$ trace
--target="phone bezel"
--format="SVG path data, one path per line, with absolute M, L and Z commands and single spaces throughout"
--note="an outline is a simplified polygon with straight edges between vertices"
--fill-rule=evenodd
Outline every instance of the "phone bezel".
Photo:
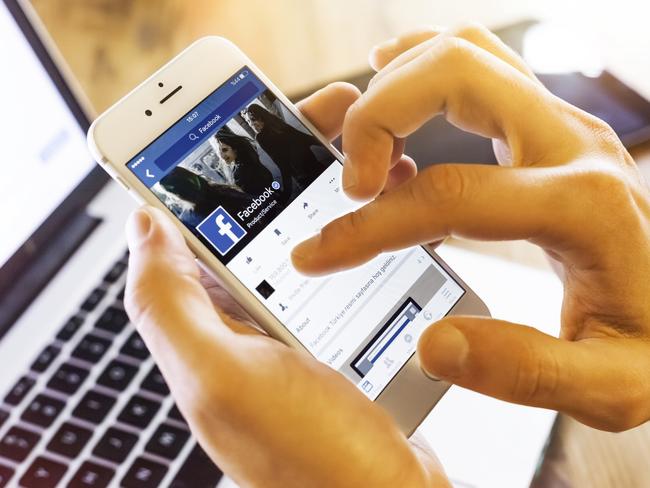
M 305 348 L 273 314 L 184 226 L 126 166 L 131 159 L 180 119 L 242 67 L 247 66 L 301 122 L 305 124 L 339 161 L 343 162 L 343 156 L 297 109 L 248 57 L 229 41 L 218 37 L 208 37 L 198 40 L 123 98 L 94 122 L 88 132 L 89 146 L 97 161 L 115 179 L 140 203 L 147 203 L 160 209 L 170 217 L 183 234 L 189 246 L 208 271 L 221 281 L 229 292 L 271 336 L 293 347 L 308 352 Z M 375 401 L 391 412 L 403 432 L 410 435 L 449 388 L 449 384 L 430 380 L 421 371 L 417 355 L 415 353 L 395 376 Z M 430 247 L 422 246 L 466 292 L 447 315 L 490 315 L 487 307 L 480 299 L 446 264 Z M 158 85 L 161 81 L 166 87 L 182 85 L 183 89 L 162 105 L 158 103 L 163 89 Z M 145 115 L 145 109 L 155 106 L 152 116 Z M 215 59 L 213 63 L 205 61 Z

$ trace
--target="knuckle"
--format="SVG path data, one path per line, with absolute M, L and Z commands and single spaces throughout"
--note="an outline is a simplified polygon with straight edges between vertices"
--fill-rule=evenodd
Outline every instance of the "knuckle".
M 596 139 L 610 144 L 613 143 L 617 146 L 620 146 L 620 142 L 615 132 L 609 124 L 603 120 L 588 113 L 582 111 L 583 118 L 583 122 L 590 132 L 591 134 L 596 136 Z
M 605 420 L 605 425 L 599 427 L 612 432 L 620 432 L 634 428 L 648 420 L 650 416 L 647 407 L 647 396 L 645 390 L 637 385 L 626 385 L 624 394 L 618 395 L 610 396 L 605 407 L 605 411 L 602 416 Z
M 582 189 L 586 190 L 586 195 L 590 203 L 596 203 L 607 202 L 608 207 L 614 208 L 619 212 L 629 206 L 631 202 L 631 187 L 623 171 L 615 168 L 600 168 L 582 173 L 580 180 L 580 184 Z
M 470 56 L 469 43 L 461 38 L 449 35 L 445 35 L 438 44 L 429 49 L 429 55 L 437 61 L 438 59 L 443 63 L 453 66 L 457 69 L 465 65 Z
M 560 370 L 559 362 L 556 357 L 552 354 L 547 355 L 530 347 L 525 347 L 517 364 L 515 375 L 515 380 L 512 386 L 511 395 L 516 401 L 526 404 L 538 404 L 547 400 L 554 398 L 558 389 Z
M 638 228 L 639 220 L 635 201 L 636 189 L 622 168 L 601 166 L 580 169 L 570 168 L 568 172 L 563 175 L 559 186 L 552 193 L 556 200 L 551 204 L 563 217 L 571 228 L 585 228 L 600 234 L 609 235 L 616 230 L 613 226 L 619 227 L 625 225 L 632 229 Z M 600 216 L 595 220 L 594 211 L 597 207 Z M 612 212 L 616 213 L 616 218 L 607 218 Z
M 359 209 L 344 216 L 323 227 L 321 231 L 321 237 L 323 245 L 327 247 L 331 243 L 338 243 L 345 242 L 347 238 L 353 238 L 359 235 L 364 227 L 367 219 L 362 209 Z
M 362 232 L 366 226 L 367 222 L 366 214 L 362 208 L 349 214 L 349 218 L 344 220 L 344 224 L 343 229 L 344 234 L 351 236 L 355 236 Z
M 451 30 L 450 33 L 453 36 L 463 38 L 469 40 L 480 39 L 484 38 L 488 36 L 490 32 L 484 25 L 478 22 L 472 21 L 464 22 L 458 25 Z
M 466 174 L 456 165 L 440 165 L 433 166 L 422 172 L 423 185 L 413 185 L 413 198 L 419 201 L 428 201 L 438 208 L 442 208 L 446 210 L 451 210 L 463 200 L 469 196 L 469 186 L 471 186 Z
M 476 75 L 478 48 L 472 43 L 465 39 L 446 34 L 441 37 L 438 43 L 431 46 L 424 55 L 424 60 L 432 74 L 447 76 L 449 82 L 454 84 L 456 93 L 466 93 L 470 88 L 470 84 Z
M 575 123 L 574 128 L 575 134 L 586 146 L 601 152 L 609 156 L 622 162 L 630 159 L 625 148 L 613 128 L 605 121 L 579 108 L 565 102 L 562 111 L 566 116 L 567 121 Z

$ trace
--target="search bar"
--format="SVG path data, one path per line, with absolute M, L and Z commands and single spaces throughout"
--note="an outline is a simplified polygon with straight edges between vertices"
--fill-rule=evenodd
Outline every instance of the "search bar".
M 240 88 L 237 92 L 232 95 L 200 121 L 193 130 L 189 131 L 181 137 L 153 162 L 162 171 L 166 171 L 195 148 L 199 144 L 206 140 L 213 131 L 226 123 L 232 116 L 240 110 L 253 98 L 258 95 L 261 91 L 251 80 Z

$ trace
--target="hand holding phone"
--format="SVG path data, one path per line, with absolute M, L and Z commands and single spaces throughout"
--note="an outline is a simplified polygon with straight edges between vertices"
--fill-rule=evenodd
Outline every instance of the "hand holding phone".
M 131 255 L 126 301 L 130 316 L 141 325 L 140 330 L 154 357 L 164 359 L 159 365 L 178 403 L 204 448 L 220 467 L 242 486 L 372 486 L 447 487 L 445 476 L 434 455 L 427 446 L 416 438 L 407 441 L 384 409 L 364 398 L 350 382 L 327 366 L 266 336 L 251 326 L 252 318 L 205 272 L 201 273 L 181 234 L 160 210 L 149 207 L 134 214 L 126 227 Z M 357 97 L 356 92 L 348 86 L 337 84 L 322 90 L 300 105 L 301 109 L 329 139 L 337 135 L 347 106 Z
M 318 278 L 308 277 L 295 270 L 290 255 L 292 247 L 337 217 L 360 207 L 341 191 L 342 156 L 234 44 L 219 38 L 201 39 L 95 121 L 89 132 L 89 142 L 100 164 L 137 199 L 156 207 L 174 221 L 196 256 L 267 333 L 286 344 L 306 352 L 346 377 L 363 395 L 388 409 L 404 433 L 411 433 L 449 387 L 446 383 L 429 380 L 423 373 L 414 354 L 419 335 L 428 324 L 448 314 L 488 314 L 485 305 L 432 250 L 420 246 L 380 254 L 365 265 L 349 271 Z M 402 158 L 395 166 L 395 181 L 408 176 L 409 160 Z M 325 116 L 342 124 L 342 113 L 335 114 L 336 104 L 316 110 Z
M 291 320 L 278 321 L 252 302 L 251 297 L 267 299 L 276 291 L 272 283 L 262 283 L 253 293 L 249 286 L 239 286 L 232 276 L 246 278 L 245 273 L 228 266 L 230 259 L 214 259 L 217 255 L 206 251 L 211 246 L 224 256 L 244 237 L 237 221 L 228 219 L 222 212 L 213 219 L 217 233 L 203 236 L 208 242 L 198 241 L 185 222 L 177 227 L 194 252 L 207 264 L 210 271 L 219 276 L 255 320 L 272 335 L 295 347 L 290 350 L 263 336 L 250 332 L 251 318 L 230 300 L 222 301 L 225 291 L 212 281 L 204 281 L 208 293 L 198 282 L 197 269 L 178 235 L 167 220 L 159 219 L 161 210 L 183 222 L 181 210 L 171 205 L 160 205 L 161 200 L 146 190 L 154 185 L 145 185 L 146 178 L 156 179 L 155 167 L 144 165 L 137 169 L 147 159 L 146 146 L 165 138 L 165 129 L 174 124 L 182 113 L 189 124 L 198 119 L 206 130 L 219 121 L 218 114 L 210 112 L 210 118 L 202 119 L 192 111 L 200 97 L 176 98 L 181 101 L 171 111 L 166 111 L 150 126 L 141 127 L 142 120 L 133 115 L 153 100 L 155 79 L 151 79 L 131 95 L 98 126 L 92 136 L 95 151 L 109 172 L 140 199 L 155 205 L 160 209 L 138 213 L 132 222 L 131 241 L 133 266 L 130 272 L 129 310 L 141 324 L 141 329 L 155 357 L 166 359 L 161 367 L 177 397 L 187 396 L 185 410 L 212 456 L 239 480 L 245 483 L 269 483 L 268 479 L 279 479 L 281 483 L 334 485 L 339 484 L 411 484 L 416 487 L 420 482 L 447 485 L 433 456 L 404 446 L 404 439 L 389 422 L 381 418 L 381 410 L 367 401 L 363 407 L 358 389 L 373 399 L 372 388 L 366 391 L 364 378 L 380 363 L 387 369 L 392 358 L 384 355 L 398 337 L 408 343 L 404 330 L 410 331 L 416 316 L 424 316 L 425 310 L 418 309 L 421 299 L 402 293 L 404 300 L 388 301 L 390 311 L 375 330 L 365 331 L 353 355 L 345 354 L 345 367 L 337 369 L 342 375 L 337 375 L 333 370 L 309 360 L 309 356 L 295 351 L 309 352 L 331 366 L 340 354 L 334 354 L 331 359 L 313 353 L 313 344 L 302 340 L 300 332 L 305 328 L 293 328 L 293 333 L 286 333 L 292 327 Z M 531 329 L 511 324 L 498 323 L 496 328 L 482 328 L 488 322 L 475 318 L 465 318 L 462 322 L 452 321 L 451 326 L 462 325 L 464 334 L 472 333 L 472 356 L 456 354 L 450 365 L 462 363 L 471 367 L 462 370 L 462 376 L 449 376 L 469 387 L 499 396 L 505 391 L 512 395 L 507 399 L 549 406 L 560 400 L 577 414 L 588 413 L 582 419 L 606 428 L 634 425 L 645 414 L 638 406 L 640 396 L 631 394 L 629 388 L 610 399 L 601 395 L 598 409 L 593 410 L 588 388 L 580 390 L 565 382 L 562 390 L 556 392 L 543 388 L 533 391 L 534 395 L 527 395 L 531 387 L 541 383 L 517 380 L 519 374 L 535 374 L 535 368 L 505 367 L 506 361 L 517 361 L 534 346 L 537 355 L 547 350 L 579 351 L 575 347 L 540 334 Z M 418 57 L 430 47 L 434 50 L 444 46 L 464 49 L 442 50 L 440 54 L 458 54 L 457 62 L 482 60 L 489 74 L 507 75 L 508 80 L 516 79 L 539 95 L 540 88 L 530 79 L 523 81 L 521 75 L 530 76 L 525 67 L 482 29 L 466 28 L 449 34 L 444 42 L 426 42 L 421 47 L 422 33 L 399 40 L 394 47 L 388 67 L 380 77 L 413 59 L 417 65 L 424 58 Z M 597 372 L 581 376 L 581 383 L 584 387 L 608 378 L 598 373 L 624 373 L 622 385 L 638 385 L 636 371 L 643 369 L 645 355 L 641 328 L 638 339 L 598 337 L 585 341 L 580 350 L 585 349 L 579 365 L 584 372 Z M 416 363 L 411 357 L 398 375 L 389 376 L 389 388 L 376 397 L 377 403 L 386 407 L 397 421 L 403 431 L 409 432 L 416 425 L 422 413 L 428 411 L 445 388 L 431 390 L 432 383 L 423 383 L 412 367 Z M 638 189 L 634 178 L 623 180 L 621 167 L 634 176 L 634 169 L 630 159 L 613 138 L 601 138 L 608 130 L 601 124 L 587 116 L 584 126 L 600 128 L 599 138 L 591 131 L 580 132 L 589 142 L 601 141 L 613 151 L 602 153 L 603 164 L 578 173 L 582 179 L 576 180 L 589 184 L 581 194 L 595 201 L 600 196 L 589 192 L 614 182 L 619 198 L 633 190 L 639 201 L 647 197 L 647 190 Z M 207 76 L 196 78 L 205 82 L 195 90 L 202 95 L 231 68 L 239 67 L 229 78 L 231 84 L 246 75 L 241 69 L 248 61 L 230 46 L 217 43 L 211 45 L 230 54 L 220 57 L 225 61 L 220 70 L 212 70 L 197 64 L 201 57 L 214 49 L 192 49 L 192 56 L 184 55 L 163 71 L 164 75 L 174 74 L 178 80 L 183 68 L 192 67 Z M 340 234 L 338 239 L 329 239 L 330 252 L 311 262 L 311 272 L 320 272 L 334 266 L 347 266 L 367 260 L 381 249 L 357 245 L 342 253 Z M 614 233 L 605 236 L 592 229 L 599 238 L 587 240 L 600 250 L 609 245 L 614 246 L 608 255 L 618 256 L 614 263 L 635 258 L 634 267 L 625 267 L 622 278 L 629 280 L 628 273 L 647 276 L 644 254 L 640 251 L 619 254 L 616 249 L 625 249 L 630 240 L 622 243 Z M 479 301 L 462 302 L 472 296 L 463 283 L 444 264 L 437 262 L 438 277 L 443 275 L 445 284 L 457 283 L 466 293 L 448 311 L 468 310 L 461 305 L 471 303 L 474 311 L 484 311 Z M 262 115 L 242 112 L 245 122 L 258 137 L 265 127 L 278 129 L 278 134 L 291 132 Z M 281 188 L 313 184 L 326 173 L 318 174 L 313 181 L 296 173 L 295 177 L 278 166 L 274 180 Z M 381 212 L 375 212 L 371 220 L 363 221 L 382 231 L 381 235 L 388 240 L 376 239 L 372 244 L 390 243 L 390 248 L 406 245 L 400 234 L 387 232 L 378 217 Z M 447 344 L 443 340 L 435 344 L 425 340 L 424 355 L 428 368 L 443 366 L 450 354 L 431 355 L 436 347 Z M 603 363 L 597 354 L 602 350 L 636 359 L 634 365 L 622 371 L 610 362 Z M 380 179 L 389 185 L 392 177 L 381 171 L 364 180 L 365 187 L 359 196 L 368 196 L 381 190 Z M 395 221 L 406 225 L 411 243 L 430 238 L 431 228 L 417 224 L 411 227 L 397 212 Z M 185 154 L 197 148 L 179 140 L 180 152 L 162 159 L 156 168 L 164 172 L 170 169 L 167 160 L 186 161 Z M 216 140 L 223 161 L 239 161 L 232 153 L 247 152 L 246 146 L 233 147 L 217 136 Z M 386 206 L 383 220 L 397 208 L 390 200 L 402 198 L 409 188 L 405 186 L 373 206 L 380 209 Z M 283 258 L 275 261 L 269 275 L 280 284 L 287 279 L 288 262 Z M 327 227 L 329 235 L 335 229 L 346 230 L 350 238 L 360 237 L 348 232 L 355 227 L 348 225 L 355 217 L 349 217 Z M 286 478 L 270 472 L 270 455 L 277 462 L 283 457 Z M 191 210 L 201 213 L 200 197 L 212 191 L 189 193 L 186 186 L 177 191 L 197 198 Z M 416 103 L 412 111 L 400 111 L 416 116 L 424 107 L 416 94 L 399 99 Z M 439 339 L 450 327 L 448 323 L 430 329 L 426 339 Z M 399 137 L 409 132 L 404 128 L 391 135 L 393 151 L 400 154 L 401 143 Z M 303 135 L 295 134 L 296 138 L 305 141 L 317 130 L 303 119 Z M 237 195 L 220 189 L 222 201 L 238 210 L 233 201 Z M 627 293 L 633 293 L 633 297 L 644 296 L 622 285 L 626 304 L 634 308 L 636 301 L 628 298 Z M 513 219 L 512 212 L 504 212 L 509 217 L 501 222 L 509 225 L 517 222 L 532 225 L 527 219 Z M 261 149 L 255 151 L 259 157 L 265 144 L 272 153 L 267 137 L 254 138 Z M 301 121 L 299 116 L 288 106 L 285 98 L 273 89 L 272 94 Z M 574 367 L 550 370 L 569 379 Z M 497 153 L 502 161 L 512 156 L 501 143 Z M 354 373 L 363 380 L 356 381 L 357 391 L 343 380 L 343 375 L 354 380 Z M 326 308 L 327 312 L 334 311 L 329 317 L 340 324 L 344 313 Z M 380 269 L 388 269 L 396 258 L 389 256 L 380 262 Z M 389 151 L 383 151 L 385 170 L 389 169 L 396 155 L 388 158 Z M 621 295 L 604 293 L 602 303 L 611 303 Z M 529 140 L 530 144 L 516 146 L 530 151 L 542 139 Z M 279 314 L 292 308 L 279 301 L 274 311 Z M 608 269 L 604 276 L 616 278 L 621 276 L 620 270 Z M 513 174 L 544 173 L 539 168 L 532 171 L 508 171 Z M 189 181 L 199 190 L 205 183 L 193 177 Z M 192 132 L 185 134 L 190 141 L 197 142 L 201 136 Z M 560 173 L 571 182 L 576 175 L 570 170 Z M 478 219 L 480 229 L 493 224 L 488 219 Z M 271 226 L 269 230 L 279 238 L 284 234 L 279 228 Z M 424 59 L 438 63 L 450 59 L 431 56 Z M 373 92 L 382 94 L 385 87 L 398 86 L 388 82 Z M 272 85 L 255 69 L 256 76 L 268 87 Z M 372 284 L 369 279 L 360 289 L 362 296 Z M 341 212 L 352 210 L 351 204 L 342 207 L 332 200 Z M 198 158 L 207 156 L 206 165 L 215 157 L 199 151 Z M 249 265 L 257 260 L 245 255 L 242 264 Z M 262 179 L 267 177 L 264 170 L 253 164 Z M 345 291 L 346 281 L 340 281 L 335 289 Z M 447 74 L 454 70 L 434 69 L 432 73 Z M 515 69 L 504 70 L 504 57 Z M 490 114 L 495 116 L 503 113 L 497 105 Z M 242 464 L 242 452 L 249 456 L 250 462 Z M 397 56 L 410 47 L 415 48 L 404 57 Z M 398 462 L 386 458 L 386 452 L 394 454 Z M 624 216 L 638 218 L 640 213 L 628 212 Z M 429 283 L 421 289 L 442 289 Z M 576 399 L 589 402 L 586 411 Z M 308 210 L 310 203 L 302 200 L 302 210 Z M 429 207 L 421 215 L 436 215 Z M 188 180 L 176 178 L 173 187 Z M 419 177 L 412 185 L 420 185 L 425 178 Z M 249 184 L 242 180 L 235 185 L 240 188 Z M 411 84 L 420 86 L 422 79 L 414 79 Z M 153 112 L 146 108 L 145 117 L 153 117 Z M 120 145 L 115 145 L 116 135 L 122 136 Z M 434 38 L 437 33 L 429 31 L 426 38 Z M 513 383 L 524 387 L 507 390 Z M 427 405 L 417 402 L 423 398 L 429 398 Z M 221 245 L 219 236 L 225 236 L 226 245 Z M 403 348 L 402 360 L 411 350 Z M 322 471 L 320 461 L 323 456 L 326 469 Z M 429 265 L 425 255 L 416 254 L 416 258 L 422 258 Z M 220 439 L 214 428 L 226 434 Z M 188 223 L 193 221 L 191 212 L 186 215 Z M 558 101 L 546 100 L 550 108 Z M 623 159 L 611 161 L 612 154 Z M 349 346 L 344 340 L 336 346 Z M 296 146 L 304 148 L 311 144 L 303 143 Z M 225 170 L 232 167 L 224 167 L 220 173 L 223 178 Z M 424 120 L 432 114 L 425 110 Z M 590 358 L 597 361 L 591 369 Z M 569 115 L 581 115 L 569 109 Z M 642 232 L 633 235 L 642 240 Z M 626 323 L 633 331 L 635 323 Z M 316 195 L 323 195 L 322 185 Z M 454 82 L 455 89 L 464 85 Z M 630 210 L 629 206 L 621 205 L 621 209 Z M 194 375 L 198 381 L 187 381 Z M 304 188 L 296 195 L 303 197 Z M 367 165 L 365 171 L 371 170 L 373 165 Z M 320 318 L 319 314 L 312 314 L 313 319 Z M 566 354 L 568 358 L 574 359 L 576 355 Z M 594 392 L 607 391 L 595 387 Z M 411 204 L 422 203 L 416 198 Z M 484 170 L 471 168 L 467 172 Z M 533 366 L 545 363 L 533 361 Z M 200 392 L 202 385 L 210 387 Z M 159 101 L 162 105 L 169 95 Z M 287 201 L 296 202 L 290 195 Z M 194 167 L 194 174 L 202 173 Z M 293 160 L 288 155 L 283 161 Z M 368 471 L 368 460 L 373 469 Z M 490 206 L 474 207 L 479 210 Z M 415 402 L 417 408 L 409 410 Z M 311 154 L 317 159 L 317 151 Z M 632 226 L 638 230 L 644 226 Z M 302 259 L 306 248 L 302 247 Z M 556 113 L 567 115 L 563 110 Z M 214 299 L 211 304 L 208 295 Z M 157 323 L 160 329 L 153 329 Z M 392 76 L 393 83 L 398 77 Z
M 637 426 L 649 419 L 650 384 L 647 379 L 650 368 L 650 285 L 650 191 L 634 161 L 608 124 L 551 94 L 514 52 L 482 26 L 472 25 L 446 31 L 427 30 L 416 32 L 376 50 L 373 62 L 378 73 L 373 84 L 346 117 L 343 138 L 347 158 L 345 170 L 355 173 L 357 185 L 349 190 L 359 197 L 379 194 L 389 166 L 393 136 L 405 137 L 429 119 L 440 114 L 462 129 L 492 138 L 499 165 L 447 164 L 430 167 L 399 188 L 377 198 L 364 207 L 326 225 L 321 235 L 296 248 L 301 269 L 317 274 L 361 264 L 382 250 L 393 249 L 454 235 L 477 240 L 528 240 L 552 256 L 565 282 L 560 337 L 552 337 L 533 327 L 481 317 L 446 318 L 428 328 L 418 345 L 422 364 L 431 374 L 466 388 L 510 402 L 562 411 L 595 428 L 618 431 Z M 400 223 L 388 231 L 383 223 L 387 220 Z M 525 287 L 535 294 L 534 283 L 512 284 Z

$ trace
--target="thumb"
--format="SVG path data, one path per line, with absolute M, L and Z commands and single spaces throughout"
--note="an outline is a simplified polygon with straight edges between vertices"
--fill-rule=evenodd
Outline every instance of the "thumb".
M 558 339 L 531 327 L 491 319 L 475 317 L 448 317 L 429 327 L 420 338 L 418 348 L 421 365 L 426 374 L 493 397 L 510 402 L 562 411 L 593 427 L 606 430 L 620 430 L 629 428 L 644 421 L 646 412 L 639 409 L 639 394 L 648 394 L 648 386 L 643 383 L 641 373 L 648 370 L 650 363 L 636 341 L 631 339 L 609 338 L 594 338 L 573 342 Z
M 130 253 L 125 298 L 125 308 L 131 320 L 137 328 L 158 364 L 165 369 L 182 370 L 200 360 L 202 355 L 197 353 L 203 345 L 212 342 L 211 347 L 217 347 L 221 341 L 213 339 L 229 332 L 225 326 L 217 327 L 221 322 L 205 289 L 201 284 L 199 268 L 181 233 L 162 211 L 146 205 L 135 211 L 128 220 L 126 230 Z

